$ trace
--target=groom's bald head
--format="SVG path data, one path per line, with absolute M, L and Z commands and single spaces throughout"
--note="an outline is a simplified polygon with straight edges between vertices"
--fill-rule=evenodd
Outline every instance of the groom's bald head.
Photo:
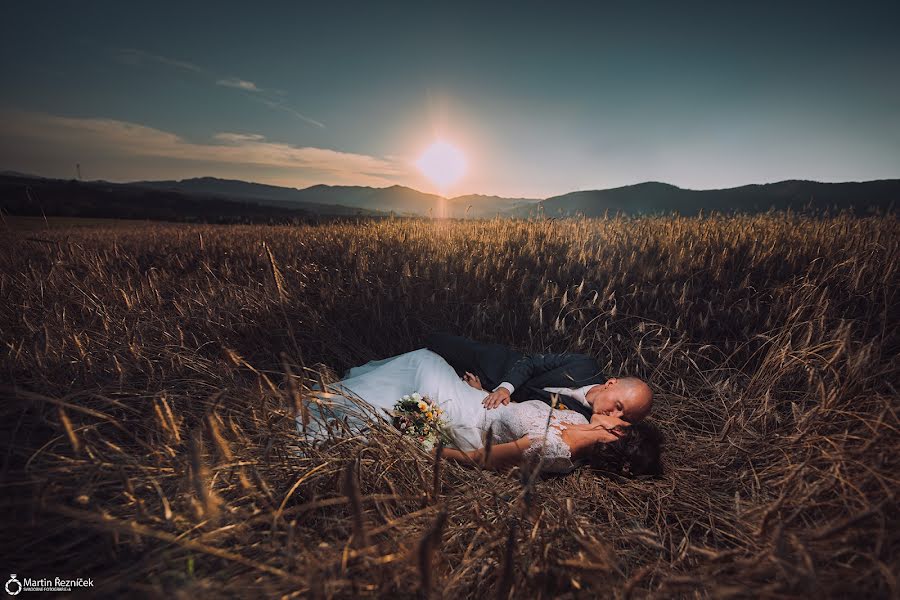
M 636 377 L 610 378 L 606 383 L 595 386 L 586 394 L 586 398 L 593 408 L 594 413 L 604 414 L 621 418 L 633 423 L 641 420 L 649 414 L 652 408 L 653 400 L 653 393 L 650 387 L 643 381 Z
M 636 377 L 624 377 L 619 379 L 619 384 L 622 388 L 621 393 L 626 397 L 631 409 L 631 415 L 625 415 L 630 422 L 637 422 L 648 416 L 652 409 L 653 399 L 653 393 L 651 388 L 642 380 Z

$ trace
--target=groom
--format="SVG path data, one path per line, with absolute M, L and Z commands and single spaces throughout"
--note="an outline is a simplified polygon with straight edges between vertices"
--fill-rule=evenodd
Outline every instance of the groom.
M 426 346 L 441 356 L 460 374 L 470 372 L 478 378 L 486 391 L 494 390 L 484 400 L 485 407 L 491 409 L 512 400 L 521 401 L 538 399 L 550 404 L 554 395 L 558 395 L 559 403 L 582 414 L 590 421 L 593 414 L 602 414 L 623 419 L 632 423 L 639 421 L 650 413 L 654 394 L 648 385 L 636 377 L 606 378 L 594 358 L 586 355 L 573 353 L 555 354 L 523 354 L 498 344 L 482 343 L 446 333 L 433 333 L 427 337 Z

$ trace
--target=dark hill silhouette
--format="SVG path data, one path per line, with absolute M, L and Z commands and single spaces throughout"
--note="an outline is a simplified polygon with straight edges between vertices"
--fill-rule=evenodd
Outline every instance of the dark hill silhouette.
M 27 216 L 51 216 L 158 220 L 221 223 L 257 223 L 305 221 L 315 221 L 324 216 L 332 217 L 364 215 L 375 216 L 373 212 L 344 207 L 322 207 L 315 205 L 276 206 L 261 204 L 249 199 L 201 194 L 190 194 L 177 191 L 98 181 L 88 182 L 19 176 L 0 176 L 0 209 L 4 214 Z
M 298 207 L 323 213 L 336 211 L 327 211 L 321 207 L 334 206 L 388 213 L 427 215 L 429 210 L 437 207 L 440 197 L 401 186 L 378 188 L 362 186 L 342 186 L 316 185 L 302 189 L 207 177 L 175 181 L 141 181 L 130 184 L 135 186 L 193 194 L 216 195 L 225 198 L 251 199 L 257 202 L 270 205 Z
M 448 216 L 455 218 L 527 217 L 541 214 L 548 217 L 584 216 L 593 217 L 620 212 L 627 214 L 670 214 L 694 215 L 699 212 L 748 213 L 777 209 L 850 209 L 861 215 L 872 209 L 893 210 L 900 198 L 900 179 L 864 182 L 828 183 L 795 180 L 714 190 L 690 190 L 659 182 L 650 182 L 604 190 L 579 191 L 542 200 L 478 195 L 474 194 L 447 199 L 399 185 L 382 187 L 316 185 L 302 189 L 207 177 L 173 181 L 142 181 L 124 184 L 101 181 L 84 182 L 43 178 L 20 174 L 0 175 L 0 209 L 10 214 L 29 214 L 38 208 L 26 202 L 25 186 L 40 192 L 40 200 L 55 214 L 73 216 L 218 220 L 235 221 L 245 214 L 252 220 L 280 219 L 317 216 L 383 216 L 390 214 L 419 216 L 440 215 L 445 204 Z
M 620 211 L 626 214 L 678 213 L 684 215 L 696 215 L 699 211 L 740 212 L 745 213 L 762 212 L 772 208 L 781 210 L 790 208 L 800 210 L 810 206 L 813 210 L 830 209 L 851 209 L 859 213 L 872 208 L 888 210 L 900 204 L 900 179 L 864 182 L 824 183 L 811 181 L 791 180 L 768 184 L 743 186 L 735 188 L 708 190 L 690 190 L 659 182 L 648 182 L 635 185 L 603 190 L 580 191 L 549 198 L 540 203 L 544 215 L 549 217 L 583 215 L 593 217 Z M 536 214 L 535 207 L 512 210 L 512 216 L 524 217 Z
M 424 193 L 407 187 L 396 185 L 384 188 L 379 188 L 356 186 L 340 186 L 316 185 L 299 191 L 304 201 L 322 204 L 338 203 L 343 205 L 387 212 L 392 212 L 402 215 L 412 215 L 427 216 L 432 211 L 437 211 L 441 200 L 440 196 Z
M 524 198 L 509 198 L 476 194 L 458 196 L 449 200 L 449 216 L 453 218 L 493 218 L 499 214 L 502 216 L 518 208 L 532 208 L 541 200 Z
M 36 175 L 10 170 L 0 171 L 0 177 L 13 177 L 31 179 L 43 179 L 45 178 Z
M 271 205 L 301 207 L 319 212 L 309 205 L 342 206 L 402 215 L 426 216 L 439 214 L 442 197 L 398 185 L 382 188 L 362 186 L 338 186 L 321 184 L 302 189 L 276 186 L 208 177 L 175 181 L 139 181 L 130 185 L 194 194 L 201 194 L 248 199 Z M 473 218 L 492 217 L 499 213 L 503 214 L 514 208 L 535 203 L 538 199 L 507 198 L 479 195 L 466 195 L 447 200 L 448 216 L 462 219 L 468 206 L 472 206 L 468 216 Z
M 852 209 L 858 212 L 874 207 L 887 209 L 900 199 L 900 180 L 839 183 L 822 183 L 811 181 L 789 180 L 776 183 L 711 190 L 691 190 L 660 182 L 650 182 L 610 189 L 573 192 L 540 201 L 522 198 L 508 198 L 475 194 L 451 198 L 446 201 L 447 215 L 454 218 L 464 218 L 469 205 L 468 218 L 489 218 L 494 216 L 523 217 L 535 215 L 540 204 L 545 216 L 601 216 L 607 213 L 646 214 L 671 213 L 694 215 L 700 211 L 749 212 L 802 207 Z M 399 215 L 427 216 L 439 213 L 441 197 L 398 185 L 385 187 L 315 185 L 304 189 L 289 188 L 205 177 L 174 182 L 138 182 L 134 185 L 160 187 L 191 193 L 215 193 L 225 197 L 239 197 L 273 205 L 299 207 L 310 209 L 310 205 L 351 207 L 372 211 L 393 212 Z
M 236 197 L 252 199 L 257 201 L 266 200 L 293 201 L 298 189 L 236 180 L 223 179 L 212 177 L 200 177 L 183 180 L 155 181 L 138 181 L 127 184 L 148 188 L 185 193 L 224 197 Z

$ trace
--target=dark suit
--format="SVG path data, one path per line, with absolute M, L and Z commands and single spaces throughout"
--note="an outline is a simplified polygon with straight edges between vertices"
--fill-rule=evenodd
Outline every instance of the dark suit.
M 551 404 L 551 393 L 544 390 L 545 387 L 561 387 L 576 388 L 592 384 L 601 384 L 607 381 L 596 360 L 589 356 L 575 353 L 526 355 L 501 345 L 482 343 L 445 333 L 435 333 L 427 337 L 426 346 L 441 356 L 461 375 L 467 370 L 478 376 L 485 390 L 491 391 L 504 381 L 512 384 L 515 389 L 511 399 L 518 402 L 537 399 Z M 590 419 L 592 410 L 573 399 L 561 396 L 559 401 Z

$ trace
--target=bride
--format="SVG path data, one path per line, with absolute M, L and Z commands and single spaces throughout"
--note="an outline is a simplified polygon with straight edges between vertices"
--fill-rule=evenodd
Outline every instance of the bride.
M 589 463 L 596 467 L 633 475 L 652 475 L 660 473 L 660 435 L 652 426 L 645 423 L 629 424 L 613 417 L 595 414 L 589 423 L 579 412 L 555 409 L 540 400 L 510 403 L 488 411 L 481 403 L 488 394 L 474 379 L 463 381 L 442 357 L 426 348 L 349 369 L 341 381 L 326 386 L 326 390 L 314 392 L 315 400 L 308 405 L 311 414 L 297 417 L 299 429 L 312 441 L 326 439 L 331 424 L 336 418 L 355 432 L 363 432 L 373 416 L 384 418 L 402 396 L 416 392 L 428 397 L 442 408 L 453 446 L 444 450 L 445 458 L 467 464 L 477 464 L 495 470 L 506 470 L 533 458 L 541 457 L 540 470 L 546 473 L 568 473 L 581 464 Z M 491 451 L 485 451 L 488 432 L 491 436 Z

